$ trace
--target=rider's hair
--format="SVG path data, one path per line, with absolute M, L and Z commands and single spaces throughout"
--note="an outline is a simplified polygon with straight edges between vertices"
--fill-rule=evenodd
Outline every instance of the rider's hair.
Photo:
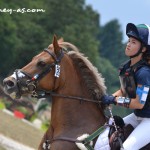
M 147 61 L 146 62 L 150 65 L 150 47 L 147 47 L 147 51 L 144 53 L 143 54 L 143 59 Z

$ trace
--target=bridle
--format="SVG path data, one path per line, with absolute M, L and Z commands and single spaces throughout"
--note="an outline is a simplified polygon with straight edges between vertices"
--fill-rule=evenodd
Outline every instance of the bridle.
M 47 47 L 46 49 L 45 47 L 44 52 L 47 52 L 55 61 L 51 64 L 49 64 L 44 68 L 42 72 L 35 74 L 32 76 L 24 71 L 18 69 L 16 70 L 15 71 L 17 83 L 19 95 L 21 96 L 22 93 L 21 90 L 20 91 L 22 85 L 26 86 L 28 91 L 29 92 L 30 92 L 32 97 L 41 98 L 49 96 L 61 97 L 65 99 L 69 99 L 81 101 L 81 102 L 84 101 L 96 103 L 101 104 L 101 101 L 99 101 L 92 99 L 85 98 L 76 96 L 72 96 L 60 94 L 58 94 L 52 90 L 53 91 L 37 90 L 37 85 L 38 81 L 44 77 L 47 74 L 55 67 L 55 74 L 56 72 L 60 73 L 60 69 L 56 70 L 57 66 L 59 69 L 59 64 L 64 55 L 63 49 L 60 50 L 60 55 L 58 57 L 49 51 Z M 21 81 L 21 79 L 18 75 L 19 71 L 20 72 L 25 75 L 28 79 L 25 83 Z M 56 77 L 60 76 L 56 74 L 55 77 Z
M 46 75 L 55 67 L 55 77 L 59 77 L 60 72 L 59 68 L 60 68 L 59 64 L 64 55 L 63 49 L 60 50 L 60 55 L 57 57 L 47 49 L 49 48 L 45 48 L 43 51 L 48 53 L 54 60 L 54 62 L 50 64 L 47 64 L 46 67 L 43 68 L 42 72 L 35 74 L 32 76 L 24 71 L 23 71 L 19 69 L 15 70 L 14 74 L 15 72 L 17 82 L 18 90 L 19 93 L 17 94 L 21 96 L 22 95 L 21 86 L 26 86 L 28 91 L 29 92 L 30 92 L 32 97 L 39 97 L 37 96 L 41 97 L 42 96 L 41 93 L 42 90 L 38 91 L 36 91 L 37 89 L 37 85 L 38 81 L 44 77 Z M 21 78 L 19 77 L 19 73 L 22 73 L 24 76 L 28 78 L 29 79 L 25 82 L 21 81 Z

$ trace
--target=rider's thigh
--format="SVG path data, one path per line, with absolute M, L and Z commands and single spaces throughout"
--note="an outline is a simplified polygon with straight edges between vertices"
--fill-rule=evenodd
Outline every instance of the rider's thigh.
M 137 116 L 133 113 L 131 113 L 131 114 L 123 118 L 124 121 L 126 125 L 129 124 L 131 124 L 134 128 L 137 127 L 138 124 L 140 123 L 138 119 L 137 120 Z
M 124 149 L 127 150 L 138 150 L 143 147 L 149 143 L 150 143 L 150 118 L 144 118 L 141 122 L 134 130 L 129 136 L 125 142 L 123 144 Z

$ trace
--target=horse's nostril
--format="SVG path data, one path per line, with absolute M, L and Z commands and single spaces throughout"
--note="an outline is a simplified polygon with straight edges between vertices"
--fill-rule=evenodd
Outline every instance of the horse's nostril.
M 10 81 L 7 83 L 8 86 L 13 87 L 14 86 L 14 82 Z
M 13 81 L 9 80 L 5 81 L 4 80 L 4 85 L 6 85 L 10 87 L 13 87 L 15 85 Z

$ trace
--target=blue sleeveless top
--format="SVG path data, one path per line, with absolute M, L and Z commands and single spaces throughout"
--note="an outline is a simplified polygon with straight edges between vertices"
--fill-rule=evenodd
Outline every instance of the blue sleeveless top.
M 135 80 L 137 84 L 143 85 L 150 86 L 150 66 L 147 66 L 145 65 L 141 67 L 135 72 Z M 134 111 L 135 115 L 141 117 L 146 118 L 150 118 L 150 91 L 149 94 L 145 104 L 143 108 L 141 109 L 135 109 Z

